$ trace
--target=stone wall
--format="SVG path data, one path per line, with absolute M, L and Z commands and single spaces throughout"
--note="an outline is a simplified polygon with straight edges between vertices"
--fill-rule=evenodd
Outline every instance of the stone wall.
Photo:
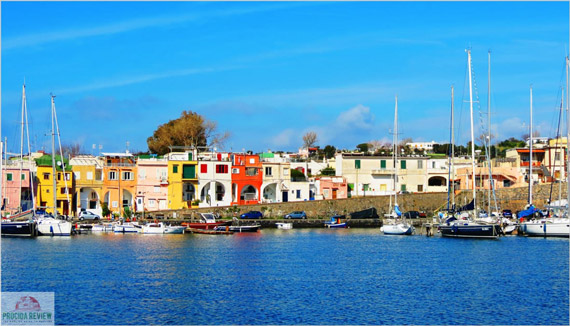
M 362 197 L 345 199 L 279 203 L 226 207 L 188 209 L 182 210 L 167 210 L 159 212 L 147 213 L 147 217 L 155 217 L 160 216 L 170 218 L 178 218 L 187 219 L 196 217 L 198 212 L 215 212 L 224 217 L 238 216 L 248 211 L 254 210 L 261 211 L 265 218 L 280 219 L 286 214 L 293 211 L 305 211 L 309 218 L 325 219 L 335 214 L 346 214 L 372 207 L 376 208 L 380 217 L 388 213 L 390 205 L 390 196 L 368 196 Z M 447 193 L 416 193 L 410 194 L 398 195 L 398 202 L 402 211 L 424 211 L 429 218 L 437 211 L 446 207 L 447 203 Z M 527 202 L 528 186 L 519 188 L 505 188 L 496 191 L 499 209 L 510 209 L 514 211 L 523 209 Z M 550 194 L 550 184 L 536 185 L 533 191 L 534 204 L 539 208 L 544 207 Z M 456 202 L 458 206 L 466 204 L 471 201 L 472 193 L 469 189 L 456 194 Z M 487 209 L 487 191 L 478 191 L 477 195 L 480 208 Z M 554 184 L 552 197 L 554 202 L 558 197 L 558 184 Z M 562 198 L 566 198 L 566 185 L 565 182 L 562 186 Z

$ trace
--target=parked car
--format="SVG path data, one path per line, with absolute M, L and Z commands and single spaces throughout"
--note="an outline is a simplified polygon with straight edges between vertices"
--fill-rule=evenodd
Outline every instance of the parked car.
M 413 219 L 421 217 L 420 216 L 420 212 L 416 211 L 409 211 L 404 213 L 404 217 L 409 219 Z
M 285 214 L 285 219 L 306 219 L 307 217 L 305 212 L 303 211 L 295 211 L 286 215 Z
M 79 214 L 79 220 L 99 220 L 100 218 L 98 215 L 88 211 L 81 211 Z
M 245 219 L 259 219 L 263 218 L 263 216 L 261 212 L 257 211 L 250 211 L 248 212 L 241 215 L 240 214 L 240 218 Z
M 508 218 L 512 218 L 513 216 L 512 211 L 508 209 L 506 209 L 502 211 L 503 217 Z

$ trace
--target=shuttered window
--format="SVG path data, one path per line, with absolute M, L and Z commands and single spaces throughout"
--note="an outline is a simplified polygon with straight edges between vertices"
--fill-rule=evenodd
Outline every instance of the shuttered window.
M 195 165 L 183 165 L 183 178 L 186 179 L 194 179 L 196 174 L 195 171 L 196 173 Z

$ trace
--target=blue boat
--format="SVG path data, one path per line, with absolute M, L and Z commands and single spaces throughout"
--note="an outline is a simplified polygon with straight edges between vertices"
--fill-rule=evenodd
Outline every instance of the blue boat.
M 335 215 L 330 218 L 330 221 L 328 221 L 324 223 L 325 227 L 330 228 L 347 228 L 347 223 L 345 222 L 341 222 L 341 219 L 346 217 L 343 215 Z

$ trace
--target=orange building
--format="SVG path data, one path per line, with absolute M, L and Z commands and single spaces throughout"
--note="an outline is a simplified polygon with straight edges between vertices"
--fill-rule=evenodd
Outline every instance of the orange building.
M 262 163 L 260 162 L 259 155 L 247 154 L 232 154 L 232 205 L 241 205 L 256 204 L 260 202 L 260 190 L 263 182 L 262 167 Z
M 121 215 L 127 209 L 133 212 L 135 208 L 134 205 L 134 196 L 137 182 L 136 177 L 137 170 L 136 167 L 136 159 L 128 152 L 123 153 L 102 153 L 104 162 L 103 169 L 104 176 L 103 181 L 103 201 L 111 212 Z

